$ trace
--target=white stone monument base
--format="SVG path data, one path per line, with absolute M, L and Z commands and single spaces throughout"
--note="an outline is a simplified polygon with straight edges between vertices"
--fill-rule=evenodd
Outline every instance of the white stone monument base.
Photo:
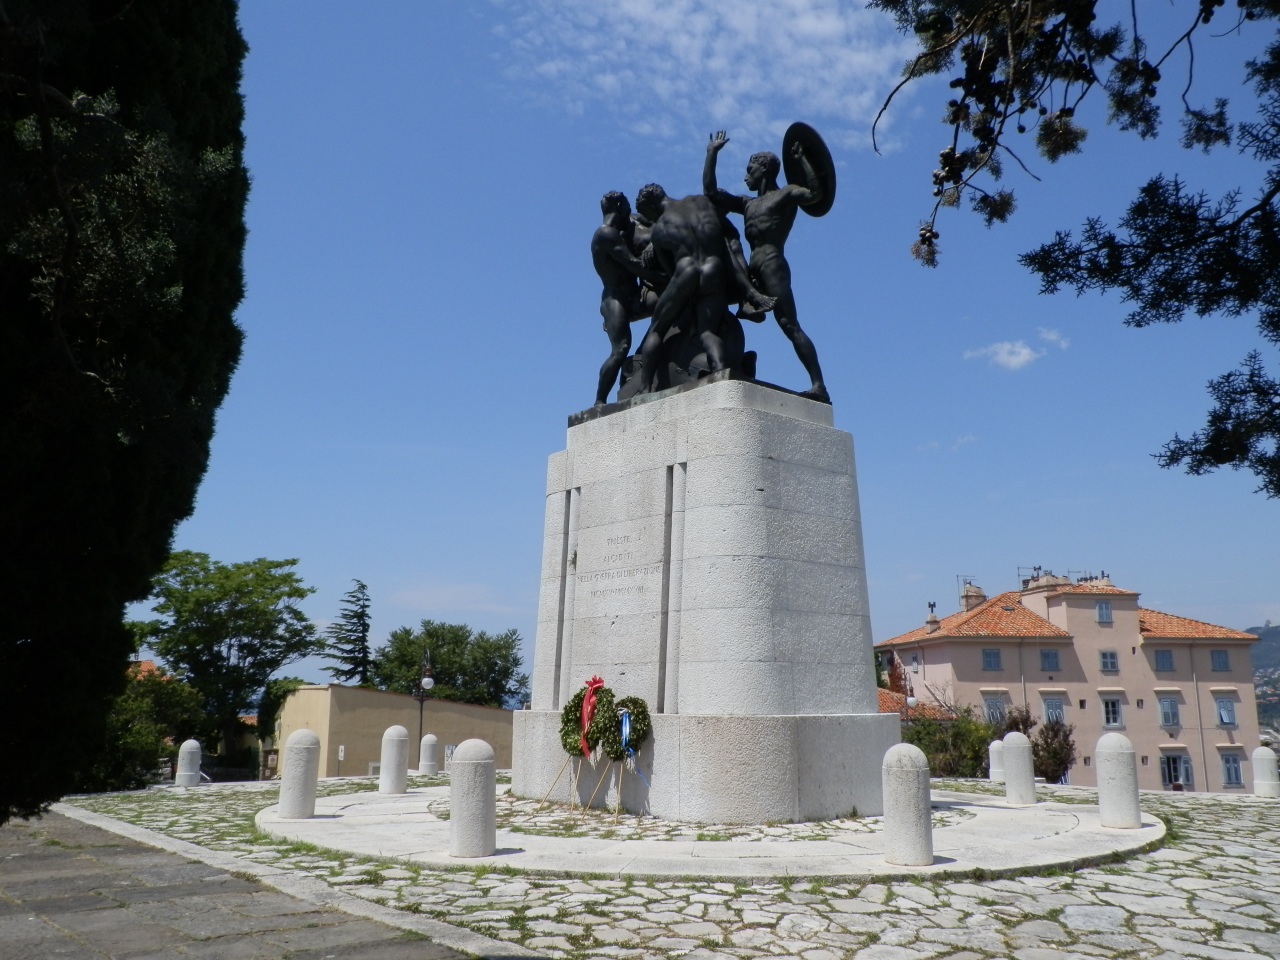
M 886 751 L 899 741 L 900 719 L 897 714 L 869 714 L 764 716 L 652 715 L 653 733 L 637 755 L 642 778 L 629 769 L 622 775 L 622 807 L 629 812 L 673 820 L 706 823 L 747 824 L 807 821 L 883 813 L 881 762 Z M 614 763 L 604 784 L 599 784 L 609 760 L 590 761 L 572 760 L 552 789 L 552 783 L 567 758 L 559 739 L 561 712 L 529 710 L 514 712 L 512 792 L 518 796 L 540 800 L 549 792 L 552 801 L 587 803 L 595 791 L 594 807 L 615 807 L 620 764 Z

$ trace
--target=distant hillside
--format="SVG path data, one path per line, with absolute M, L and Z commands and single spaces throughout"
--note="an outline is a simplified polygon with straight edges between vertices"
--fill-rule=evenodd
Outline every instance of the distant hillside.
M 1264 626 L 1245 628 L 1245 632 L 1256 634 L 1261 641 L 1252 648 L 1252 664 L 1255 673 L 1265 670 L 1271 670 L 1280 669 L 1280 625 L 1273 625 L 1268 620 Z
M 1261 639 L 1251 650 L 1259 722 L 1261 726 L 1276 729 L 1280 728 L 1280 625 L 1273 626 L 1269 620 L 1263 626 L 1246 628 L 1246 632 L 1253 633 Z

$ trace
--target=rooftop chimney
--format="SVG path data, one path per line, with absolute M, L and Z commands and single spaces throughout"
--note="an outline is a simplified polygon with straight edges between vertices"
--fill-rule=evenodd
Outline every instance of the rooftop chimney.
M 981 588 L 970 582 L 965 584 L 961 594 L 960 600 L 961 606 L 963 611 L 967 612 L 975 608 L 986 601 L 987 597 Z

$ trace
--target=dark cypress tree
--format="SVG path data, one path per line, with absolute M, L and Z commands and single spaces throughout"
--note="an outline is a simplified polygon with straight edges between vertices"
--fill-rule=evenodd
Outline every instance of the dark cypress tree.
M 144 598 L 168 554 L 174 529 L 193 510 L 195 493 L 206 468 L 215 415 L 240 355 L 242 335 L 231 317 L 243 294 L 242 256 L 248 179 L 242 161 L 240 66 L 246 51 L 232 0 L 147 0 L 0 0 L 0 340 L 0 444 L 7 501 L 0 518 L 4 581 L 15 601 L 0 623 L 0 821 L 37 812 L 71 788 L 78 768 L 90 768 L 96 759 L 86 751 L 124 685 L 133 639 L 122 623 L 126 603 Z
M 326 653 L 341 666 L 323 668 L 338 682 L 369 686 L 372 661 L 369 644 L 370 618 L 370 601 L 366 584 L 354 578 L 355 587 L 344 595 L 343 606 L 337 621 L 330 625 L 326 631 Z

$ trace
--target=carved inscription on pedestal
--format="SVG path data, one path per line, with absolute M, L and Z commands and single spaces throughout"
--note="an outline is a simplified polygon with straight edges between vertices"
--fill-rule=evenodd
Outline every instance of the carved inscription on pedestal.
M 660 557 L 654 558 L 656 540 L 641 527 L 637 526 L 627 532 L 615 532 L 603 537 L 603 545 L 584 558 L 591 566 L 576 574 L 576 593 L 579 600 L 602 601 L 631 597 L 657 598 L 660 588 L 663 565 Z M 580 551 L 584 545 L 580 542 Z

